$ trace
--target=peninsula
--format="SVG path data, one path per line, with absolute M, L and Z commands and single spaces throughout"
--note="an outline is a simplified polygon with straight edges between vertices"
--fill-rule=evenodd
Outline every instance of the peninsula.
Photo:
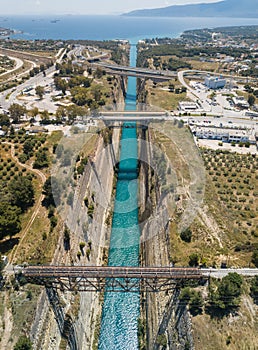
M 211 3 L 204 3 L 184 5 L 177 5 L 159 8 L 148 9 L 144 9 L 132 11 L 128 13 L 122 14 L 125 16 L 156 17 L 228 17 L 257 18 L 258 14 L 258 2 L 255 0 L 248 0 L 244 1 L 238 0 L 224 0 L 219 2 Z

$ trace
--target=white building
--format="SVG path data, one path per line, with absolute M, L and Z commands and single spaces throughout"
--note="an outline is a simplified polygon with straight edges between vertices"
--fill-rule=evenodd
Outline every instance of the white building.
M 244 108 L 245 109 L 249 108 L 249 104 L 245 99 L 243 96 L 237 96 L 239 97 L 234 97 L 232 98 L 234 105 L 240 108 Z
M 226 84 L 226 78 L 225 80 L 222 76 L 218 77 L 213 77 L 208 75 L 205 79 L 205 84 L 208 88 L 213 89 L 224 88 Z
M 216 128 L 198 127 L 192 129 L 193 134 L 198 138 L 201 139 L 222 140 L 220 141 L 225 142 L 236 142 L 234 143 L 243 142 L 253 142 L 252 137 L 250 141 L 250 135 L 248 135 L 247 131 L 243 130 L 236 130 L 230 129 Z
M 183 102 L 179 102 L 179 110 L 183 112 L 189 112 L 198 110 L 200 108 L 198 104 L 194 102 L 190 102 L 182 101 Z

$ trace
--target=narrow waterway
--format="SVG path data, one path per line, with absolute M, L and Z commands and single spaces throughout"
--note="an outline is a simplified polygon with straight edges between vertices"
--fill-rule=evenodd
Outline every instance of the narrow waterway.
M 124 123 L 122 130 L 122 135 L 120 145 L 120 160 L 118 172 L 118 177 L 115 202 L 108 262 L 109 266 L 137 266 L 139 263 L 139 240 L 140 236 L 138 224 L 138 175 L 137 171 L 138 159 L 138 151 L 136 127 L 135 123 Z M 105 293 L 105 299 L 102 313 L 101 328 L 99 344 L 99 350 L 138 350 L 137 326 L 140 309 L 140 295 L 137 293 L 119 293 Z M 136 78 L 129 76 L 125 105 L 126 110 L 136 110 Z M 130 52 L 130 66 L 136 66 L 137 48 L 133 45 Z M 129 128 L 127 126 L 135 126 Z

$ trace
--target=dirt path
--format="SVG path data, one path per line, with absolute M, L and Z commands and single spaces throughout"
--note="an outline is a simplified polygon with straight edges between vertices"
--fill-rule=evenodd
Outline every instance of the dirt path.
M 21 232 L 21 237 L 19 242 L 12 254 L 10 258 L 10 262 L 14 263 L 16 257 L 19 250 L 19 247 L 23 242 L 36 217 L 38 214 L 42 202 L 44 198 L 44 194 L 41 194 L 37 201 L 35 207 L 34 205 L 34 210 L 32 215 L 30 219 L 23 230 Z M 32 165 L 28 165 L 21 163 L 15 155 L 15 151 L 14 146 L 13 144 L 8 142 L 4 142 L 4 144 L 11 145 L 11 156 L 13 159 L 19 166 L 24 168 L 34 173 L 41 179 L 42 183 L 43 184 L 44 184 L 46 180 L 46 176 L 42 172 L 37 169 L 33 169 Z
M 202 207 L 204 208 L 199 208 L 198 212 L 199 216 L 200 219 L 203 223 L 209 230 L 209 232 L 214 239 L 217 240 L 218 243 L 220 248 L 223 248 L 223 245 L 221 239 L 219 235 L 220 231 L 221 231 L 215 219 L 210 215 L 208 215 L 208 211 L 207 207 Z
M 249 312 L 251 317 L 252 323 L 256 322 L 256 320 L 257 316 L 256 311 L 252 302 L 251 303 L 251 299 L 250 297 L 245 295 L 243 298 L 243 302 Z

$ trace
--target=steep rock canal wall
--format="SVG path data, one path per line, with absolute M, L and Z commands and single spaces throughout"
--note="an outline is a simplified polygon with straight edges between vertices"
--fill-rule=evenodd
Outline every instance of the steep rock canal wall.
M 140 253 L 142 266 L 169 266 L 171 259 L 169 248 L 170 246 L 170 223 L 171 219 L 167 210 L 168 205 L 166 197 L 161 200 L 161 192 L 157 175 L 150 164 L 154 165 L 152 161 L 154 157 L 153 143 L 151 137 L 151 130 L 142 128 L 139 132 L 139 138 L 143 140 L 140 144 L 140 158 L 146 160 L 140 163 L 139 179 L 140 183 L 139 188 L 139 219 L 141 230 L 141 251 Z M 154 293 L 144 293 L 141 297 L 141 323 L 144 329 L 141 335 L 141 342 L 145 344 L 147 350 L 157 350 L 166 349 L 177 350 L 194 349 L 190 315 L 185 306 L 181 305 L 179 297 L 181 290 L 177 289 L 173 291 Z
M 120 130 L 114 127 L 112 135 L 112 146 L 106 147 L 103 137 L 99 135 L 95 151 L 90 163 L 86 165 L 84 173 L 78 182 L 74 192 L 74 204 L 76 212 L 76 218 L 72 214 L 66 218 L 71 230 L 71 245 L 69 251 L 65 250 L 63 242 L 63 235 L 60 236 L 60 241 L 55 256 L 54 263 L 70 265 L 76 258 L 80 242 L 92 242 L 92 247 L 89 258 L 84 254 L 73 263 L 85 265 L 101 265 L 105 263 L 107 250 L 106 248 L 110 233 L 110 226 L 104 223 L 110 214 L 113 183 L 115 166 L 119 158 L 119 148 Z M 33 341 L 33 349 L 41 349 L 58 350 L 65 347 L 69 344 L 70 349 L 93 350 L 94 336 L 101 310 L 101 305 L 100 294 L 91 292 L 85 293 L 65 293 L 59 292 L 54 297 L 51 291 L 48 293 L 51 299 L 51 306 L 49 303 L 49 299 L 44 291 L 38 304 L 37 313 L 38 317 L 36 318 L 32 327 L 31 337 Z M 100 197 L 104 195 L 102 189 L 105 189 L 106 202 L 101 205 L 95 205 L 93 219 L 89 218 L 84 202 L 85 197 L 91 198 L 93 192 L 97 202 L 101 203 Z M 68 327 L 71 320 L 73 327 Z M 109 205 L 104 205 L 107 201 Z

